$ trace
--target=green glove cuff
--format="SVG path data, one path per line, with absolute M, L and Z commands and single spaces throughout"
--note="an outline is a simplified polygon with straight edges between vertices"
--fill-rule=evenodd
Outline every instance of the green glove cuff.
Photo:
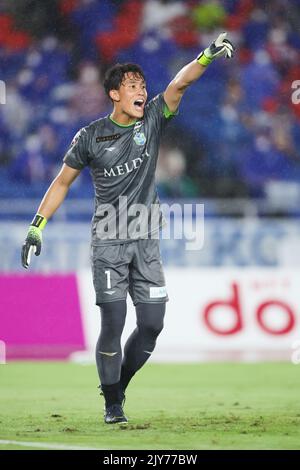
M 199 56 L 197 58 L 197 62 L 203 66 L 205 67 L 209 65 L 213 60 L 213 58 L 210 58 L 205 55 L 205 51 L 201 52 Z
M 43 230 L 45 227 L 47 223 L 47 219 L 43 216 L 37 213 L 31 223 L 31 226 L 34 227 L 38 228 L 39 230 Z

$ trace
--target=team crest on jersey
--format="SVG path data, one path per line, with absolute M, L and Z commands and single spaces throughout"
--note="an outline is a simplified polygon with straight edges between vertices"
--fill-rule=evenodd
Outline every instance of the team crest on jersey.
M 134 132 L 135 132 L 140 129 L 143 125 L 144 123 L 143 118 L 142 120 L 138 120 L 135 124 L 134 128 Z
M 135 137 L 133 137 L 136 144 L 140 146 L 144 145 L 146 142 L 146 138 L 144 133 L 142 132 L 138 132 L 133 136 Z

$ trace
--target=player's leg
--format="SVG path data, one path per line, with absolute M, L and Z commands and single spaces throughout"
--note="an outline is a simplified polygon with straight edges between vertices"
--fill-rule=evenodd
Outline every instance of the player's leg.
M 163 328 L 163 324 L 165 312 L 165 304 L 168 300 L 164 275 L 162 267 L 159 243 L 159 239 L 142 239 L 135 243 L 135 251 L 130 272 L 129 291 L 134 303 L 136 307 L 137 323 L 136 328 L 128 339 L 124 349 L 124 355 L 121 372 L 121 385 L 124 392 L 132 377 L 143 365 L 151 355 L 155 347 L 157 338 Z
M 101 389 L 105 397 L 106 407 L 120 402 L 119 386 L 122 358 L 121 339 L 126 317 L 126 300 L 121 300 L 112 302 L 104 303 L 100 305 L 101 319 L 101 328 L 99 337 L 96 346 L 96 363 L 101 385 Z
M 101 319 L 101 328 L 99 337 L 96 346 L 96 361 L 100 382 L 100 387 L 104 396 L 105 402 L 105 412 L 104 419 L 107 424 L 121 423 L 126 423 L 127 419 L 124 414 L 122 406 L 122 396 L 120 392 L 120 379 L 122 358 L 121 339 L 126 317 L 126 300 L 121 300 L 117 301 L 109 302 L 100 305 Z
M 145 363 L 151 355 L 155 347 L 157 338 L 163 328 L 163 323 L 165 312 L 165 302 L 161 303 L 145 303 L 139 302 L 136 306 L 137 325 L 135 329 L 128 339 L 124 349 L 124 357 L 121 372 L 121 387 L 123 391 L 125 391 L 130 381 L 135 374 Z
M 120 386 L 120 377 L 122 357 L 120 340 L 124 325 L 126 316 L 126 298 L 128 287 L 128 267 L 130 260 L 130 244 L 120 244 L 118 245 L 111 245 L 92 248 L 92 263 L 93 279 L 96 296 L 96 304 L 100 306 L 101 316 L 101 329 L 96 348 L 96 360 L 100 383 L 100 387 L 105 399 L 105 422 L 110 423 L 121 422 L 128 421 L 123 414 L 121 403 Z

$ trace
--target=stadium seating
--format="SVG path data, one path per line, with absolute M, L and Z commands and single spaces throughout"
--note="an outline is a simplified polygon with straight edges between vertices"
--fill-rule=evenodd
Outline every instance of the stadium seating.
M 232 63 L 221 61 L 212 65 L 198 84 L 187 92 L 180 108 L 180 113 L 167 132 L 164 143 L 170 150 L 179 151 L 172 143 L 176 129 L 180 129 L 185 137 L 179 147 L 185 161 L 179 175 L 176 196 L 225 197 L 266 197 L 269 183 L 273 181 L 299 183 L 300 167 L 299 147 L 300 139 L 300 108 L 291 101 L 291 83 L 299 78 L 299 50 L 300 42 L 298 9 L 300 0 L 273 1 L 267 15 L 258 0 L 242 0 L 210 2 L 200 1 L 140 1 L 59 0 L 56 15 L 60 17 L 59 28 L 45 29 L 45 35 L 36 32 L 34 27 L 21 28 L 17 11 L 0 9 L 0 77 L 7 85 L 8 104 L 0 106 L 0 197 L 39 197 L 52 179 L 73 136 L 78 129 L 92 120 L 109 112 L 110 104 L 101 91 L 101 77 L 107 68 L 117 61 L 137 62 L 142 66 L 147 77 L 149 98 L 162 91 L 181 66 L 193 59 L 198 52 L 212 40 L 218 30 L 226 29 L 237 46 L 237 55 Z M 78 88 L 84 86 L 83 71 L 96 77 L 93 85 L 95 94 L 99 93 L 98 113 L 92 116 L 90 109 L 79 112 L 75 102 L 78 97 Z M 158 182 L 162 196 L 171 197 L 175 194 L 167 172 L 161 172 Z M 89 179 L 84 172 L 71 196 L 91 195 Z M 280 116 L 284 117 L 284 125 L 280 125 Z M 193 141 L 193 153 L 188 150 Z

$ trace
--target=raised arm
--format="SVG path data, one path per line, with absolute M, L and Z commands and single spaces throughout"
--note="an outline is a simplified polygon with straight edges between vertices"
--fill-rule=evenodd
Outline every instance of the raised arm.
M 167 87 L 164 93 L 164 99 L 169 109 L 172 113 L 176 112 L 182 97 L 186 89 L 193 83 L 200 78 L 205 71 L 207 66 L 216 58 L 222 56 L 230 59 L 233 55 L 234 47 L 230 41 L 226 39 L 227 33 L 224 32 L 219 35 L 217 39 L 194 60 L 181 69 Z
M 42 243 L 42 231 L 46 224 L 48 219 L 52 216 L 62 203 L 67 195 L 69 188 L 80 172 L 80 170 L 73 169 L 65 164 L 64 163 L 59 173 L 53 181 L 42 200 L 37 212 L 30 226 L 24 243 L 22 249 L 21 258 L 23 267 L 28 269 L 32 252 L 33 250 L 36 256 L 40 255 Z

